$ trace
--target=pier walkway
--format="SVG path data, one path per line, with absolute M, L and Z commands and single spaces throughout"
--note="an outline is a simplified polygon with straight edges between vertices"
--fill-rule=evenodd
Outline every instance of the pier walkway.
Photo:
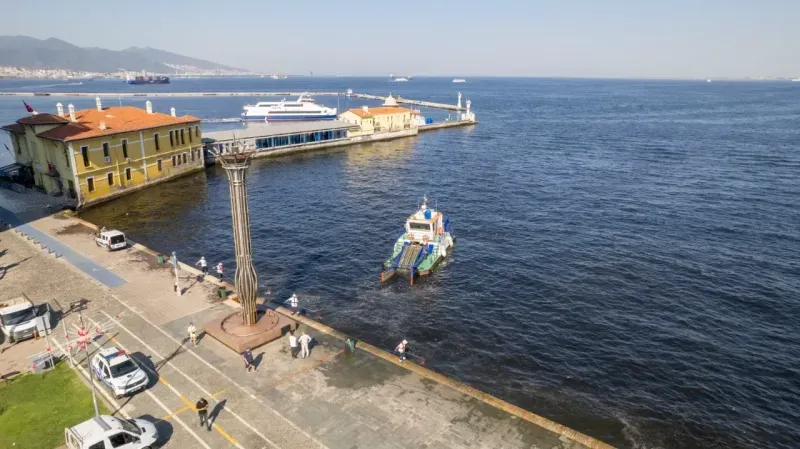
M 237 304 L 216 299 L 217 280 L 210 276 L 201 281 L 193 267 L 183 266 L 181 284 L 186 291 L 180 298 L 172 292 L 172 269 L 156 262 L 155 252 L 138 246 L 109 254 L 92 243 L 93 225 L 61 214 L 32 221 L 28 224 L 125 279 L 127 284 L 111 287 L 91 281 L 68 260 L 52 257 L 12 230 L 0 230 L 0 251 L 9 267 L 5 272 L 0 300 L 11 298 L 23 291 L 36 301 L 56 299 L 61 305 L 82 297 L 89 301 L 82 317 L 92 326 L 104 324 L 108 331 L 95 340 L 92 350 L 112 344 L 130 352 L 150 375 L 151 383 L 146 391 L 122 400 L 106 397 L 112 409 L 122 416 L 143 417 L 156 423 L 166 449 L 187 447 L 255 449 L 321 448 L 325 449 L 382 448 L 477 448 L 494 449 L 531 448 L 554 449 L 611 448 L 603 443 L 409 362 L 400 364 L 392 354 L 363 342 L 358 344 L 354 353 L 346 352 L 342 334 L 316 321 L 300 317 L 301 329 L 316 339 L 309 358 L 291 358 L 285 338 L 254 350 L 258 370 L 246 373 L 240 356 L 203 334 L 197 346 L 188 345 L 185 330 L 190 321 L 200 328 L 205 321 L 232 313 Z M 213 425 L 207 429 L 199 426 L 192 405 L 202 396 L 209 401 Z M 61 334 L 75 329 L 77 317 L 66 315 L 53 335 L 57 350 L 66 346 Z

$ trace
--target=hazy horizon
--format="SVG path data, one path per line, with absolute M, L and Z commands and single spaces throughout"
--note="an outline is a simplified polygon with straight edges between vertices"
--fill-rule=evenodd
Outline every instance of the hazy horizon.
M 698 4 L 683 0 L 645 4 L 633 1 L 611 0 L 598 5 L 587 0 L 514 2 L 501 0 L 488 4 L 466 5 L 462 3 L 409 0 L 399 5 L 357 1 L 345 4 L 317 1 L 273 4 L 244 0 L 236 6 L 213 1 L 175 2 L 120 10 L 98 0 L 79 0 L 42 6 L 17 2 L 6 6 L 7 16 L 2 34 L 61 39 L 79 46 L 120 50 L 134 46 L 155 48 L 254 71 L 272 73 L 361 76 L 413 75 L 417 76 L 607 78 L 654 78 L 663 79 L 800 77 L 800 28 L 794 23 L 800 15 L 800 2 L 774 0 L 748 4 L 711 0 Z

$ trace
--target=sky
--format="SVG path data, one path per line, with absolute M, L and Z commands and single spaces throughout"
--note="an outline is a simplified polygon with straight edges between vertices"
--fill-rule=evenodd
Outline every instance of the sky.
M 3 7 L 0 34 L 62 39 L 77 45 L 119 50 L 132 46 L 148 46 L 255 71 L 294 74 L 337 75 L 496 76 L 540 76 L 648 78 L 800 77 L 800 0 L 682 0 L 660 1 L 636 0 L 470 0 L 452 1 L 438 0 L 364 1 L 294 0 L 175 0 L 152 2 L 108 0 L 10 1 Z

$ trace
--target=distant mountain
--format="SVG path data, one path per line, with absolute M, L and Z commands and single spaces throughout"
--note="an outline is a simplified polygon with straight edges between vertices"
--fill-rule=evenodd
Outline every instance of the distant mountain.
M 192 69 L 207 70 L 240 71 L 244 70 L 147 47 L 143 48 L 133 47 L 120 51 L 116 51 L 99 48 L 83 48 L 55 38 L 42 40 L 24 36 L 0 36 L 0 66 L 48 69 L 62 69 L 93 72 L 116 72 L 121 70 L 136 71 L 145 70 L 158 73 L 174 73 L 178 67 L 181 71 Z

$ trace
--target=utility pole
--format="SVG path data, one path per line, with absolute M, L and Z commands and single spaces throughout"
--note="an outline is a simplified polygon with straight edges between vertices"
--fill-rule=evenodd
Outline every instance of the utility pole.
M 173 251 L 170 259 L 172 264 L 174 268 L 175 280 L 174 282 L 176 293 L 178 297 L 182 296 L 180 283 L 179 282 L 179 267 L 177 258 L 175 250 Z
M 79 314 L 80 320 L 80 329 L 78 332 L 78 341 L 80 346 L 82 346 L 86 356 L 87 368 L 89 372 L 93 403 L 95 413 L 95 417 L 100 415 L 97 399 L 95 383 L 95 377 L 94 372 L 91 366 L 89 350 L 87 349 L 92 338 L 89 331 L 85 326 L 83 321 L 82 314 Z

